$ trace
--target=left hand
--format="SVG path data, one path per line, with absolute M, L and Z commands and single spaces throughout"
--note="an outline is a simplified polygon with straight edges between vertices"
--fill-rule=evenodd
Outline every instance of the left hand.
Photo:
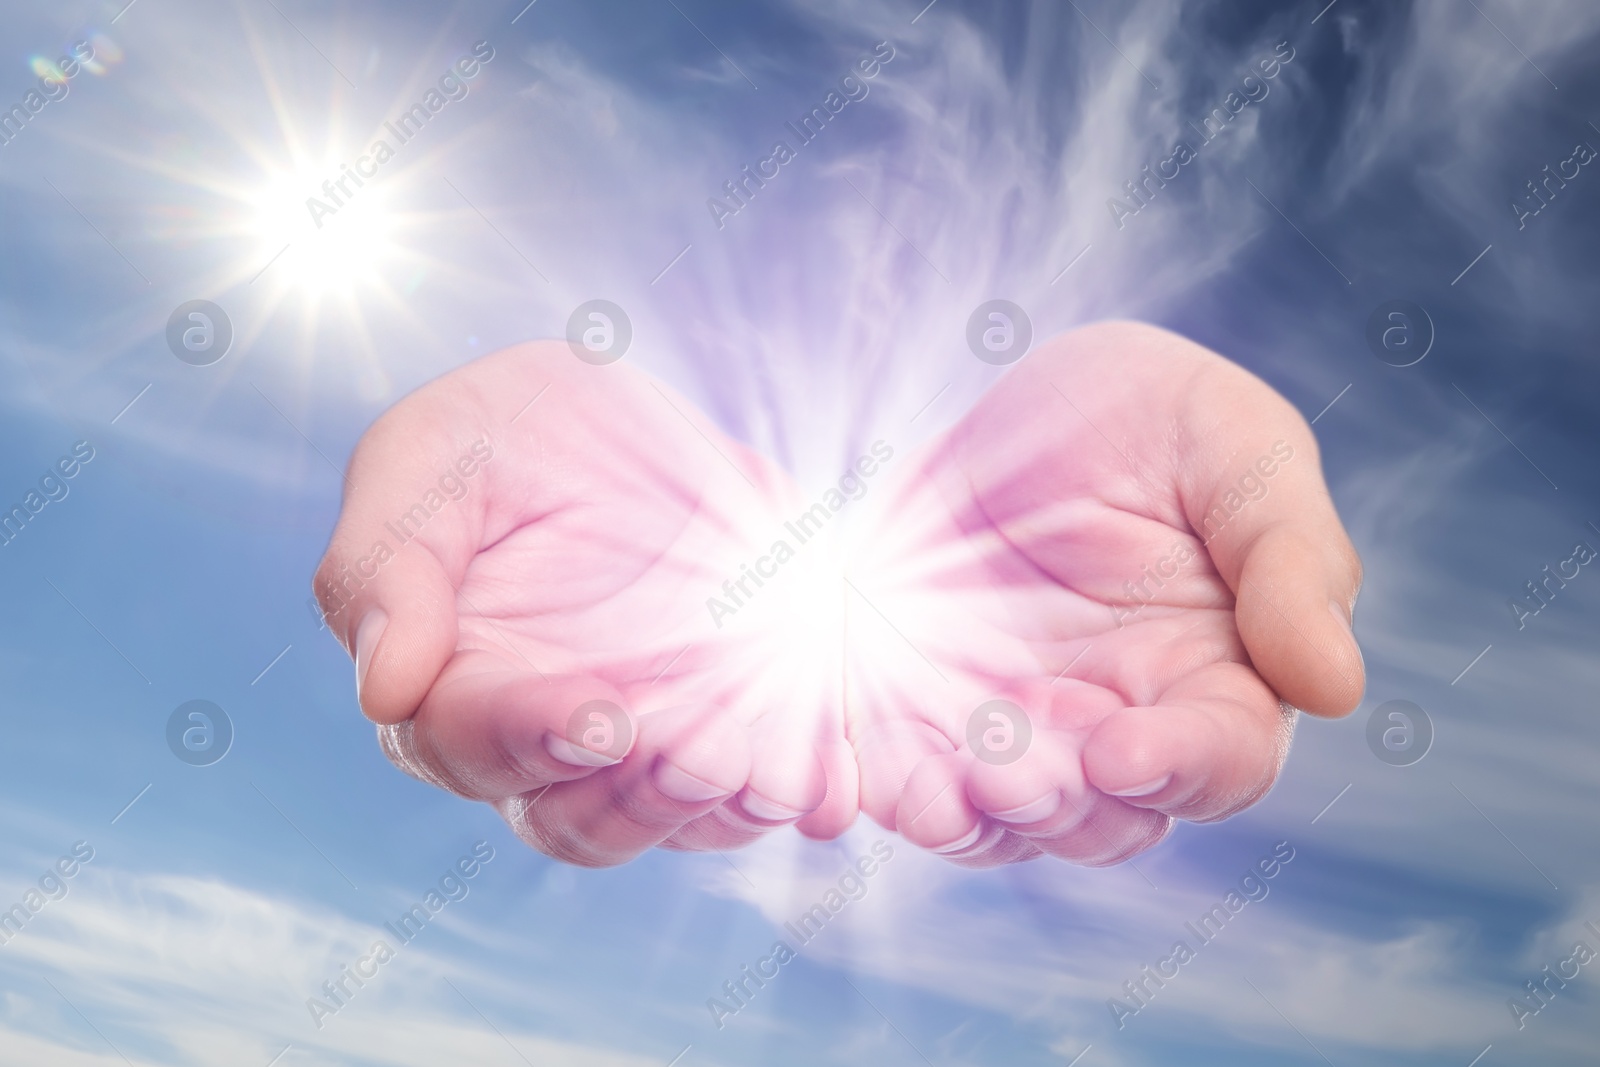
M 1008 373 L 960 423 L 922 453 L 852 563 L 845 703 L 860 772 L 861 808 L 881 824 L 966 866 L 988 866 L 1047 854 L 1090 866 L 1120 862 L 1156 844 L 1177 820 L 1219 820 L 1254 803 L 1270 789 L 1287 755 L 1296 708 L 1321 716 L 1347 715 L 1361 701 L 1365 670 L 1349 624 L 1362 569 L 1324 485 L 1315 438 L 1300 414 L 1263 381 L 1197 344 L 1147 325 L 1107 323 L 1081 329 L 1041 347 Z M 994 697 L 1020 705 L 1026 722 L 975 710 Z

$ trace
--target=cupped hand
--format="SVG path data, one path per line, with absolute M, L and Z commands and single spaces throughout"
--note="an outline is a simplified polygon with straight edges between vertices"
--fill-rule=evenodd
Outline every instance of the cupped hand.
M 860 807 L 878 822 L 966 866 L 987 866 L 1047 854 L 1089 865 L 1119 862 L 1160 841 L 1176 819 L 1215 821 L 1254 803 L 1270 788 L 1287 754 L 1296 709 L 1322 716 L 1346 715 L 1361 699 L 1365 674 L 1350 622 L 1361 566 L 1331 504 L 1310 427 L 1286 401 L 1258 378 L 1198 345 L 1151 326 L 1111 322 L 1078 330 L 1037 349 L 1003 378 L 960 423 L 916 457 L 849 564 L 851 649 L 845 700 L 860 771 Z
M 466 797 L 493 803 L 524 840 L 553 857 L 588 866 L 619 864 L 653 845 L 725 849 L 790 822 L 819 837 L 839 833 L 856 815 L 854 764 L 845 742 L 837 693 L 753 668 L 790 643 L 759 618 L 719 627 L 705 603 L 755 552 L 794 496 L 782 473 L 721 433 L 680 398 L 624 366 L 589 366 L 558 342 L 510 348 L 465 366 L 409 395 L 370 427 L 351 458 L 342 513 L 314 583 L 330 628 L 355 658 L 360 707 L 376 723 L 385 754 L 410 774 Z M 837 669 L 791 659 L 789 671 L 837 678 Z

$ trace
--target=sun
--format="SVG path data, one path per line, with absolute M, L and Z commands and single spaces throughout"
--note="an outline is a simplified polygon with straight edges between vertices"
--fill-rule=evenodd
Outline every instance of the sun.
M 214 300 L 238 318 L 237 351 L 271 335 L 281 361 L 293 364 L 305 383 L 325 369 L 348 373 L 364 395 L 377 399 L 389 386 L 378 344 L 397 335 L 421 345 L 439 340 L 412 298 L 423 279 L 444 278 L 468 291 L 496 281 L 486 268 L 460 258 L 455 242 L 463 209 L 448 196 L 443 170 L 460 145 L 478 136 L 468 114 L 450 129 L 430 130 L 400 158 L 373 149 L 385 129 L 382 116 L 400 114 L 414 97 L 415 77 L 394 69 L 383 80 L 400 86 L 387 101 L 375 92 L 377 82 L 360 93 L 330 68 L 324 81 L 287 82 L 274 62 L 273 34 L 241 14 L 242 61 L 255 66 L 230 93 L 195 86 L 185 91 L 185 125 L 165 133 L 174 150 L 148 153 L 118 143 L 96 146 L 108 162 L 141 179 L 152 210 L 151 237 L 185 253 L 174 273 L 194 264 L 185 276 L 184 295 Z M 96 54 L 113 54 L 113 44 L 95 37 Z
M 399 230 L 397 215 L 382 183 L 370 183 L 353 191 L 353 195 L 341 196 L 336 189 L 331 201 L 325 188 L 343 175 L 341 165 L 333 163 L 274 173 L 246 196 L 250 233 L 263 274 L 271 273 L 276 284 L 293 289 L 310 298 L 349 297 L 382 287 L 386 270 L 406 255 L 397 238 Z M 334 213 L 319 209 L 332 201 L 340 204 Z

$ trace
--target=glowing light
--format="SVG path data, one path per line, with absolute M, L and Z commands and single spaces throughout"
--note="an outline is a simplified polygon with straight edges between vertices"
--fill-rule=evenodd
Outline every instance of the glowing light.
M 64 75 L 55 62 L 41 55 L 35 55 L 30 58 L 30 67 L 36 76 L 49 83 L 59 83 L 66 80 Z
M 788 682 L 819 673 L 836 685 L 845 638 L 846 557 L 836 539 L 823 534 L 799 547 L 799 557 L 785 568 L 790 571 L 773 582 L 767 608 L 776 624 L 769 633 L 768 667 Z
M 89 43 L 94 52 L 90 57 L 81 61 L 81 65 L 92 74 L 103 76 L 123 59 L 123 51 L 117 43 L 103 33 L 96 33 L 90 38 Z
M 381 283 L 384 267 L 400 253 L 393 239 L 398 227 L 381 184 L 368 184 L 347 198 L 340 196 L 337 212 L 313 219 L 308 199 L 331 203 L 323 185 L 341 174 L 338 164 L 325 165 L 277 175 L 248 198 L 251 215 L 250 233 L 256 239 L 259 262 L 271 265 L 274 275 L 313 297 L 338 293 L 346 294 Z

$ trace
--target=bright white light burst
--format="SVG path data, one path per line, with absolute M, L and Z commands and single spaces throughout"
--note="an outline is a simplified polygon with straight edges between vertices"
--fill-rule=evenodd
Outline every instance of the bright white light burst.
M 248 196 L 251 234 L 256 240 L 260 264 L 271 262 L 270 273 L 308 298 L 353 297 L 360 291 L 381 286 L 385 265 L 392 265 L 403 252 L 394 240 L 398 228 L 382 183 L 369 183 L 344 200 L 336 213 L 313 222 L 306 200 L 310 197 L 328 200 L 321 184 L 341 173 L 337 164 L 276 174 Z

